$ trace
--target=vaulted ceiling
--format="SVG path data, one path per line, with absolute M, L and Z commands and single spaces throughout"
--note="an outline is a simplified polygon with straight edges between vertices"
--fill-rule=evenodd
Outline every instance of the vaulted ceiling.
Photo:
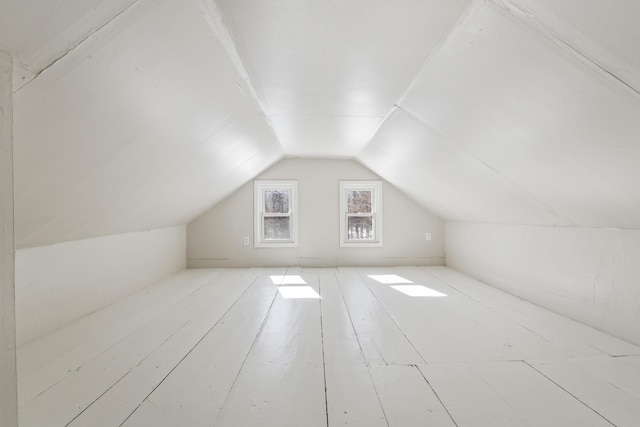
M 159 228 L 188 222 L 283 157 L 354 158 L 445 219 L 520 224 L 640 228 L 640 3 L 635 0 L 326 0 L 14 0 L 0 2 L 0 49 L 14 56 L 14 141 L 17 246 L 26 247 L 110 234 Z

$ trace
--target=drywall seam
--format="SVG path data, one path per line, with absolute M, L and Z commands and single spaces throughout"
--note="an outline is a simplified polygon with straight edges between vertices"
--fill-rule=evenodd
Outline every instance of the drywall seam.
M 34 76 L 29 80 L 32 81 L 40 75 L 56 65 L 60 61 L 70 53 L 72 52 L 89 40 L 94 38 L 98 32 L 99 32 L 128 11 L 141 0 L 135 0 L 106 22 L 79 40 L 69 44 L 69 46 L 55 58 L 43 66 L 38 70 L 34 72 Z M 21 86 L 14 91 L 17 92 L 29 83 Z M 24 68 L 24 64 L 18 64 Z M 27 71 L 29 71 L 27 66 Z
M 561 38 L 558 32 L 535 17 L 531 12 L 509 0 L 486 0 L 501 9 L 506 11 L 553 42 L 557 46 L 567 52 L 590 68 L 622 87 L 637 97 L 640 97 L 640 90 L 636 88 L 610 69 L 593 55 L 587 51 L 571 44 Z

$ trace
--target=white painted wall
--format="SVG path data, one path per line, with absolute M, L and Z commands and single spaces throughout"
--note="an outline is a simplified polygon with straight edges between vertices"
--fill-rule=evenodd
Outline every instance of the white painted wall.
M 124 233 L 183 225 L 192 220 L 282 157 L 281 147 L 233 62 L 227 56 L 225 46 L 216 38 L 203 8 L 210 2 L 187 0 L 141 0 L 14 93 L 16 248 L 21 249 Z M 79 12 L 90 6 L 71 1 Z M 52 11 L 51 16 L 57 27 L 60 23 Z M 31 23 L 37 29 L 39 21 L 20 20 Z M 4 23 L 0 5 L 0 27 Z M 38 12 L 46 15 L 49 9 L 44 8 Z M 50 34 L 51 28 L 39 35 Z
M 439 52 L 431 56 L 394 112 L 388 116 L 369 145 L 357 155 L 358 160 L 423 205 L 447 220 L 468 222 L 559 226 L 640 228 L 640 195 L 638 191 L 640 146 L 637 142 L 640 131 L 640 95 L 567 47 L 519 13 L 500 7 L 499 2 L 478 1 L 444 41 Z M 567 11 L 564 15 L 577 22 L 587 8 L 593 12 L 594 25 L 584 23 L 580 25 L 611 34 L 603 47 L 618 46 L 629 56 L 631 52 L 618 39 L 625 39 L 631 44 L 640 27 L 624 24 L 635 18 L 624 19 L 616 30 L 600 24 L 620 15 L 637 17 L 629 8 L 616 8 L 611 4 L 586 6 L 578 13 L 575 6 L 584 2 L 543 0 Z M 634 69 L 633 60 L 624 67 Z
M 446 261 L 448 265 L 487 283 L 564 315 L 640 345 L 640 288 L 638 280 L 640 276 L 640 230 L 484 224 L 478 223 L 446 222 Z
M 355 161 L 347 160 L 284 159 L 260 175 L 255 179 L 297 179 L 299 200 L 299 248 L 253 248 L 253 182 L 248 183 L 187 226 L 188 239 L 187 252 L 189 267 L 203 267 L 226 266 L 238 267 L 257 266 L 274 266 L 401 265 L 442 265 L 444 261 L 444 224 L 442 220 L 418 205 L 388 183 L 383 185 L 384 246 L 380 248 L 340 248 L 339 243 L 339 180 L 378 180 L 378 176 Z M 250 237 L 251 245 L 243 246 L 243 236 Z M 432 241 L 428 242 L 425 238 L 426 231 L 432 233 Z
M 18 250 L 16 254 L 16 316 L 18 345 L 25 343 L 40 335 L 97 310 L 160 279 L 170 275 L 186 267 L 186 226 L 180 226 L 150 231 L 122 234 Z
M 223 16 L 233 35 L 235 44 L 250 73 L 250 77 L 262 100 L 263 108 L 287 156 L 330 158 L 340 157 L 349 158 L 357 154 L 405 92 L 428 57 L 434 52 L 471 0 L 426 0 L 397 3 L 383 0 L 357 0 L 346 2 L 320 2 L 309 0 L 290 2 L 254 0 L 217 0 Z
M 13 125 L 12 86 L 12 57 L 0 51 L 0 425 L 7 427 L 14 427 L 18 425 L 17 406 L 17 399 L 15 317 L 14 305 L 15 297 L 14 265 L 15 259 L 14 236 L 14 203 L 13 180 L 13 144 L 12 131 Z

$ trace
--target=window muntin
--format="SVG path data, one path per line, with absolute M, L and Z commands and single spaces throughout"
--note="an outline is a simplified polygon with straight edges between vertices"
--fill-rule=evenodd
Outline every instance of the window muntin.
M 341 220 L 340 241 L 341 246 L 382 246 L 382 206 L 381 202 L 382 192 L 382 185 L 380 181 L 340 181 L 340 216 Z
M 255 203 L 255 247 L 297 247 L 297 181 L 256 181 L 254 189 Z

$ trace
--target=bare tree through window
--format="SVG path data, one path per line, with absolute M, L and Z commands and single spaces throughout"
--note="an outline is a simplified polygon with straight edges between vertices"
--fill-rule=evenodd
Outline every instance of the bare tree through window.
M 290 195 L 288 189 L 264 190 L 264 211 L 265 215 L 264 220 L 264 240 L 290 240 L 290 212 L 289 203 Z M 277 215 L 279 214 L 287 214 L 285 215 Z
M 280 180 L 278 181 L 256 181 L 255 186 L 255 230 L 257 247 L 297 247 L 297 182 Z
M 382 246 L 382 207 L 381 203 L 382 185 L 381 181 L 340 181 L 340 198 L 341 222 L 340 241 L 341 246 Z
M 374 238 L 374 228 L 372 210 L 372 190 L 349 190 L 347 193 L 347 212 L 348 216 L 347 231 L 349 240 L 370 240 Z

